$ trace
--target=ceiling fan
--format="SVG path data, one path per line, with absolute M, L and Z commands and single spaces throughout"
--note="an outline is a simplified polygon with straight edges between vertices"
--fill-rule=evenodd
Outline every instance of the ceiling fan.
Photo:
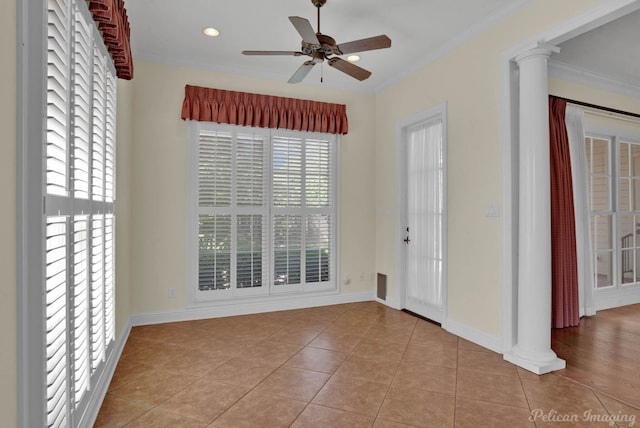
M 310 0 L 317 9 L 317 32 L 315 32 L 307 19 L 296 16 L 290 16 L 289 19 L 302 38 L 302 46 L 300 51 L 252 51 L 246 50 L 241 53 L 245 55 L 273 55 L 296 56 L 306 55 L 312 58 L 302 64 L 287 82 L 292 83 L 297 83 L 302 81 L 314 66 L 327 60 L 329 65 L 360 81 L 367 79 L 371 74 L 371 72 L 339 57 L 341 55 L 365 51 L 387 48 L 391 47 L 391 39 L 385 35 L 381 35 L 339 44 L 331 37 L 320 32 L 320 9 L 328 0 Z

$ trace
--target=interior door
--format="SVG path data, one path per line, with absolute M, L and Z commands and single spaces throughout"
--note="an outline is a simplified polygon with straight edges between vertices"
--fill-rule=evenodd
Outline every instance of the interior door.
M 409 126 L 404 131 L 405 163 L 406 227 L 404 233 L 405 270 L 404 275 L 405 281 L 404 308 L 437 322 L 443 322 L 443 293 L 445 273 L 444 248 L 444 236 L 445 164 L 443 133 L 443 122 L 441 116 Z

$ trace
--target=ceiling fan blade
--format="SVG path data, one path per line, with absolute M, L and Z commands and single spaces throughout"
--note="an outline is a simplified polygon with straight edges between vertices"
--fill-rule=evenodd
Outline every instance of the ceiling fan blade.
M 337 57 L 333 57 L 328 60 L 329 65 L 361 81 L 367 79 L 371 74 L 371 72 L 347 61 Z
M 289 19 L 298 32 L 302 38 L 304 42 L 311 44 L 319 45 L 320 43 L 313 28 L 308 20 L 304 18 L 296 16 L 290 16 Z
M 385 35 L 381 35 L 373 37 L 358 40 L 339 44 L 338 49 L 341 54 L 347 54 L 357 52 L 367 51 L 379 49 L 387 48 L 391 47 L 391 39 Z
M 248 55 L 273 55 L 296 56 L 300 56 L 304 54 L 302 52 L 294 51 L 262 51 L 246 50 L 241 52 L 243 53 L 241 54 Z
M 288 81 L 288 83 L 298 83 L 302 81 L 308 74 L 315 64 L 315 61 L 309 60 L 302 64 L 298 69 L 291 77 Z

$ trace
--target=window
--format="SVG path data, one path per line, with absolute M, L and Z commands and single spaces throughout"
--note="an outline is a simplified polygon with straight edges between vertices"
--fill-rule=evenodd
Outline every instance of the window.
M 190 143 L 190 212 L 191 272 L 194 301 L 270 295 L 286 292 L 336 290 L 336 277 L 337 208 L 336 193 L 337 137 L 333 135 L 252 128 L 191 121 Z
M 115 305 L 114 282 L 116 77 L 115 70 L 85 1 L 77 0 L 51 0 L 29 9 L 24 5 L 21 11 L 36 23 L 38 15 L 45 17 L 45 28 L 29 25 L 29 45 L 22 66 L 27 69 L 21 87 L 25 108 L 22 114 L 21 189 L 23 216 L 21 227 L 21 283 L 24 290 L 22 307 L 23 353 L 21 380 L 25 392 L 21 394 L 21 419 L 24 426 L 70 427 L 90 424 L 90 401 L 96 400 L 97 386 L 114 344 L 115 334 Z M 45 117 L 41 123 L 34 117 Z
M 640 139 L 606 133 L 587 132 L 585 141 L 589 174 L 589 186 L 591 205 L 591 230 L 594 254 L 595 288 L 600 291 L 611 291 L 640 283 Z

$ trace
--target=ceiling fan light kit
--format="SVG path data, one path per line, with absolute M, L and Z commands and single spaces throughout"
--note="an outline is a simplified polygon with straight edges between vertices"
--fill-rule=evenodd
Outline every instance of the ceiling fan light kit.
M 391 39 L 385 35 L 381 35 L 344 43 L 337 44 L 334 38 L 320 32 L 320 8 L 325 4 L 327 0 L 310 0 L 317 9 L 317 31 L 315 31 L 307 19 L 296 16 L 289 16 L 290 21 L 302 38 L 301 51 L 243 51 L 243 55 L 294 56 L 306 55 L 312 58 L 303 63 L 288 81 L 290 83 L 297 83 L 303 80 L 315 65 L 326 61 L 332 67 L 360 81 L 367 79 L 371 74 L 371 72 L 341 58 L 339 56 L 353 53 L 387 48 L 391 47 Z

